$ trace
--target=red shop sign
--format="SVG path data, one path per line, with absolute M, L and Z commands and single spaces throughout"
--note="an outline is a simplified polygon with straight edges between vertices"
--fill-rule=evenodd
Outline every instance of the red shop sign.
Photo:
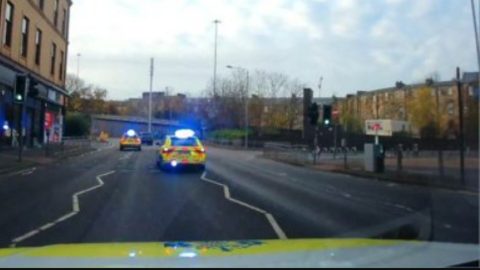
M 50 129 L 52 128 L 54 124 L 54 120 L 55 116 L 54 114 L 50 112 L 46 112 L 45 117 L 45 127 L 46 129 Z

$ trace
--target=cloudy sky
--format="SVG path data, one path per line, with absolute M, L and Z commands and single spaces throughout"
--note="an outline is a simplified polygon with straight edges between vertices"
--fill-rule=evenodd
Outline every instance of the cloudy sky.
M 416 82 L 436 71 L 446 80 L 453 78 L 456 65 L 468 70 L 477 70 L 473 27 L 469 0 L 100 0 L 75 0 L 72 7 L 69 61 L 69 73 L 75 74 L 77 70 L 77 53 L 81 53 L 80 76 L 89 82 L 108 88 L 110 99 L 123 99 L 139 96 L 140 92 L 149 88 L 149 58 L 154 57 L 156 61 L 154 88 L 160 90 L 170 85 L 177 92 L 199 95 L 213 74 L 214 30 L 213 20 L 219 18 L 222 22 L 219 29 L 219 75 L 228 75 L 227 65 L 237 65 L 253 70 L 258 69 L 280 72 L 301 80 L 316 89 L 321 75 L 325 78 L 323 96 L 342 95 L 360 90 L 371 90 L 394 85 L 395 81 Z

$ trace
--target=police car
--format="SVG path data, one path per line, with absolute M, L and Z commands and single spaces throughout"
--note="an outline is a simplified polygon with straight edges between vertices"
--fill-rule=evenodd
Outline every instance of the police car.
M 186 167 L 198 167 L 201 171 L 205 169 L 207 157 L 206 151 L 200 140 L 197 138 L 192 130 L 179 130 L 172 136 L 166 136 L 164 143 L 158 151 L 157 158 L 157 166 L 163 170 L 169 168 Z
M 138 135 L 134 130 L 130 130 L 124 134 L 120 140 L 120 151 L 131 149 L 139 151 L 142 151 L 142 143 L 141 139 Z

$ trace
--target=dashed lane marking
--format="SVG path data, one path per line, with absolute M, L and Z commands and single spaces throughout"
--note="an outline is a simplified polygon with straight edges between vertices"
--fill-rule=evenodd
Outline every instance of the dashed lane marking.
M 231 202 L 239 205 L 264 215 L 267 219 L 270 224 L 277 235 L 279 239 L 284 240 L 288 239 L 285 233 L 276 220 L 273 215 L 264 210 L 261 209 L 246 203 L 238 200 L 231 197 L 231 195 L 229 187 L 225 185 L 207 178 L 207 174 L 206 172 L 202 175 L 201 179 L 204 181 L 209 183 L 223 188 L 224 190 L 224 195 L 227 200 Z
M 72 209 L 73 211 L 59 218 L 55 221 L 44 225 L 35 230 L 32 231 L 22 236 L 13 239 L 10 247 L 13 248 L 17 247 L 17 245 L 24 241 L 33 237 L 54 227 L 59 224 L 68 220 L 72 218 L 81 212 L 80 204 L 79 201 L 79 197 L 100 188 L 104 186 L 104 182 L 103 182 L 102 178 L 113 174 L 116 172 L 114 171 L 108 173 L 97 176 L 97 180 L 98 184 L 95 186 L 79 192 L 75 193 L 72 197 Z

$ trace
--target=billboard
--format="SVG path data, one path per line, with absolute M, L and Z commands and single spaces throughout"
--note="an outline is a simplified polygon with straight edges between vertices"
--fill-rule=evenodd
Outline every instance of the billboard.
M 365 129 L 367 135 L 376 136 L 388 137 L 392 137 L 394 133 L 401 132 L 411 132 L 411 124 L 405 121 L 383 120 L 367 120 Z

